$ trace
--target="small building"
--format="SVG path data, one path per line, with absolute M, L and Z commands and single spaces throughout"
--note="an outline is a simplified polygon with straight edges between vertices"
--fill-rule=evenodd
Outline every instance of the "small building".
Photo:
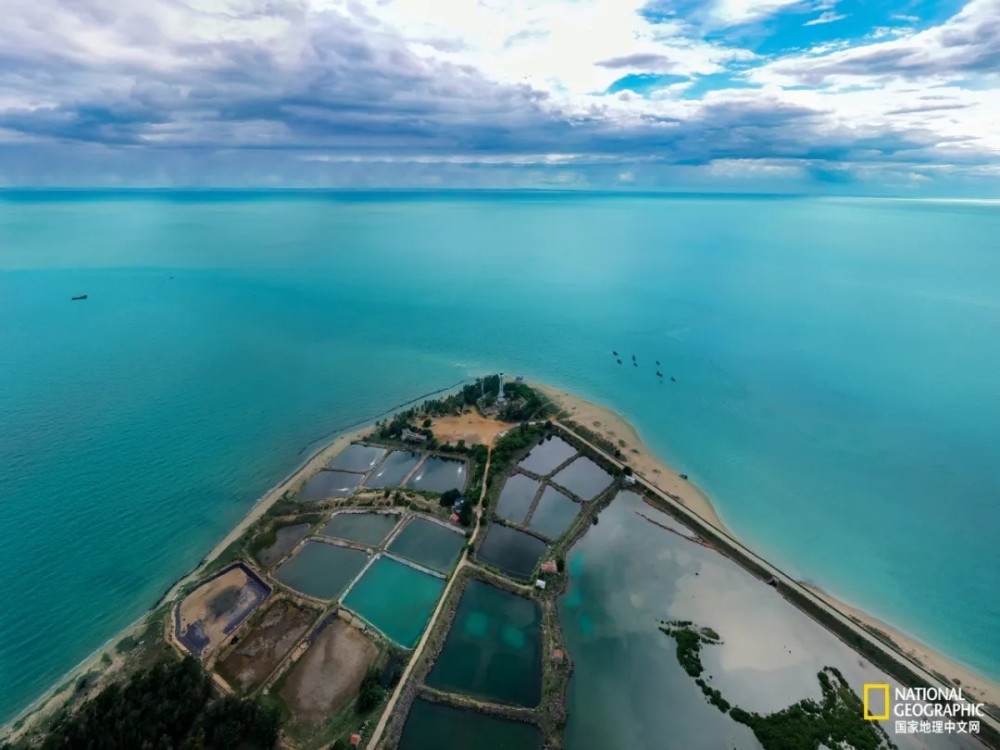
M 359 747 L 361 742 L 361 733 L 353 733 L 350 739 L 350 747 Z
M 535 583 L 535 587 L 540 590 L 544 590 L 546 587 L 546 583 L 545 581 L 541 579 L 537 579 Z
M 415 442 L 427 442 L 427 436 L 423 434 L 415 432 L 407 428 L 403 428 L 402 433 L 402 438 L 404 441 Z
M 553 660 L 558 663 L 563 662 L 564 658 L 564 652 L 560 649 L 554 649 L 552 654 Z
M 636 477 L 632 474 L 624 474 L 624 480 L 625 484 L 630 485 L 636 485 Z
M 449 520 L 453 523 L 459 523 L 459 517 L 457 513 L 452 513 L 449 518 Z
M 554 573 L 558 572 L 558 567 L 556 562 L 552 560 L 549 560 L 542 563 L 541 568 L 542 573 Z

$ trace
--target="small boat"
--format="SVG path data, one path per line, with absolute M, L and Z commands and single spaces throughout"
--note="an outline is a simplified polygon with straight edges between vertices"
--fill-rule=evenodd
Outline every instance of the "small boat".
M 676 381 L 675 377 L 672 376 L 670 380 L 672 381 L 670 382 L 676 382 Z
M 684 480 L 688 480 L 688 475 L 686 474 L 681 473 L 680 475 L 679 473 L 679 477 Z
M 617 362 L 619 365 L 622 364 L 622 360 L 621 359 L 617 359 Z
M 613 356 L 618 356 L 618 352 L 615 350 L 613 350 Z
M 633 366 L 635 367 L 639 367 L 638 366 L 637 362 L 633 362 Z
M 656 360 L 655 363 L 658 366 L 662 365 L 660 364 L 662 363 L 658 360 Z
M 661 371 L 657 371 L 656 374 L 657 376 L 661 378 L 663 377 L 663 373 Z
M 632 358 L 633 361 L 636 360 L 636 354 L 635 356 L 633 353 Z
M 89 298 L 87 294 L 82 294 L 84 295 L 75 296 L 71 297 L 71 301 L 85 300 Z

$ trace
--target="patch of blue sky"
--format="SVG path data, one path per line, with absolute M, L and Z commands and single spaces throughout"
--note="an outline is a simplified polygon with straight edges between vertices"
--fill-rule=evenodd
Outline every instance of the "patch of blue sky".
M 729 72 L 722 72 L 693 77 L 693 82 L 681 94 L 681 98 L 688 99 L 702 99 L 706 93 L 716 90 L 732 89 L 761 88 L 761 86 L 751 83 L 743 77 Z
M 616 80 L 606 89 L 606 93 L 611 94 L 626 90 L 645 96 L 658 89 L 677 83 L 688 81 L 689 77 L 669 74 L 639 73 L 626 75 Z
M 847 46 L 872 42 L 880 35 L 890 38 L 884 30 L 917 31 L 938 24 L 958 11 L 962 6 L 962 0 L 942 0 L 932 3 L 916 3 L 911 0 L 892 0 L 874 3 L 869 0 L 841 0 L 832 7 L 823 9 L 801 4 L 789 5 L 765 18 L 749 23 L 707 32 L 704 39 L 751 50 L 759 55 L 772 56 L 806 51 L 816 47 L 840 42 Z

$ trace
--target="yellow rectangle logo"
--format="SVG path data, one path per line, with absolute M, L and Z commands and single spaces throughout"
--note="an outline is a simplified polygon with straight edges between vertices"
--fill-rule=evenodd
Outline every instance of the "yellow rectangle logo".
M 866 683 L 863 688 L 863 719 L 873 721 L 888 720 L 890 715 L 890 705 L 889 701 L 890 689 L 890 685 L 884 683 L 880 684 Z M 876 715 L 871 713 L 871 701 L 870 697 L 872 692 L 882 693 L 884 697 L 883 712 Z

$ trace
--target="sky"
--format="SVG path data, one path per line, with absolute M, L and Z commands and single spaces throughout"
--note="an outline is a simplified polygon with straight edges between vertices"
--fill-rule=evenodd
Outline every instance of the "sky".
M 440 0 L 5 0 L 0 33 L 0 185 L 11 187 L 261 187 L 534 188 L 808 193 L 918 197 L 1000 197 L 1000 0 Z

